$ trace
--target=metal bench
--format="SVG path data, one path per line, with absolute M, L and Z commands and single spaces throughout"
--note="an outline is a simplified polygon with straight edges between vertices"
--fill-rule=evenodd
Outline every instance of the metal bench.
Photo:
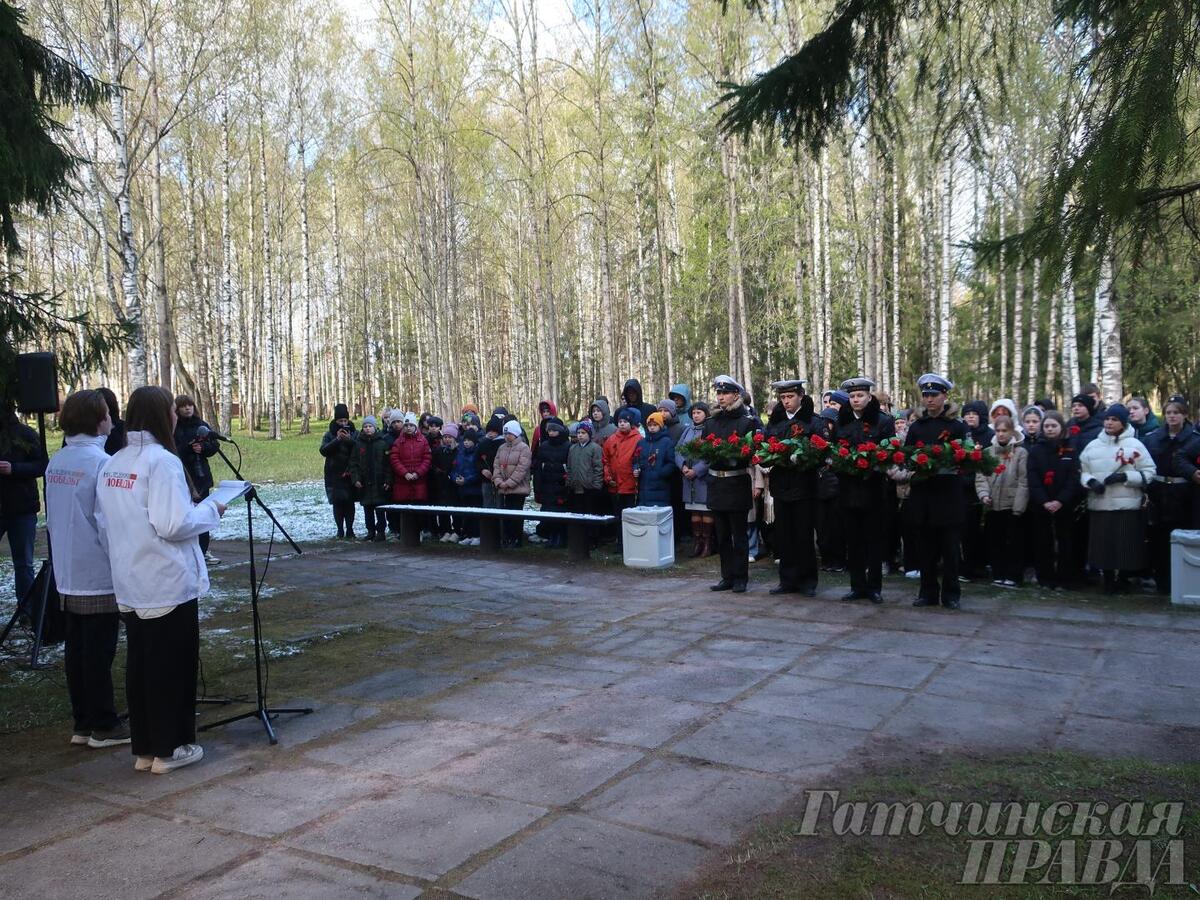
M 501 522 L 506 519 L 530 519 L 565 523 L 567 527 L 567 554 L 571 560 L 588 560 L 590 552 L 589 526 L 605 525 L 617 521 L 615 516 L 532 510 L 517 510 L 475 507 L 440 506 L 409 504 L 385 504 L 377 508 L 400 513 L 400 542 L 405 547 L 419 547 L 422 519 L 430 515 L 475 516 L 480 518 L 480 547 L 483 552 L 497 553 L 501 551 Z

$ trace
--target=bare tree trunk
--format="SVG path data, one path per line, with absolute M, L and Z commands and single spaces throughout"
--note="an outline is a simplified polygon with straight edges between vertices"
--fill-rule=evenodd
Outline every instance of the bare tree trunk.
M 901 188 L 898 176 L 898 167 L 895 151 L 892 160 L 892 299 L 891 322 L 891 390 L 896 396 L 900 389 L 900 374 L 899 359 L 901 351 L 900 311 L 900 247 L 901 239 L 899 227 L 899 199 Z
M 825 343 L 823 350 L 822 385 L 829 386 L 832 372 L 833 340 L 832 290 L 830 252 L 830 229 L 831 209 L 829 199 L 829 165 L 827 149 L 822 148 L 820 163 L 821 194 L 820 198 L 821 214 L 823 291 L 821 315 L 822 320 L 821 333 Z
M 1069 265 L 1065 265 L 1061 278 L 1061 309 L 1062 319 L 1060 328 L 1062 343 L 1062 381 L 1064 402 L 1078 391 L 1080 374 L 1078 348 L 1076 305 L 1071 269 Z
M 1124 398 L 1121 339 L 1119 318 L 1115 292 L 1115 264 L 1111 249 L 1102 256 L 1096 296 L 1096 329 L 1099 336 L 1098 345 L 1098 384 L 1106 402 L 1121 402 Z
M 1006 262 L 1003 244 L 1000 249 L 997 288 L 996 314 L 999 320 L 1000 358 L 1000 387 L 1007 397 L 1011 387 L 1009 360 L 1008 306 L 1007 300 Z M 1005 206 L 1002 187 L 999 202 L 999 234 L 1002 238 L 1005 233 Z M 1020 410 L 1014 410 L 1014 415 L 1018 414 Z
M 231 173 L 228 90 L 223 90 L 221 94 L 221 131 L 222 149 L 221 172 L 221 222 L 222 258 L 221 300 L 218 313 L 221 342 L 220 403 L 219 430 L 229 434 L 232 421 L 232 384 L 234 363 L 234 344 L 232 330 L 233 305 L 231 211 L 230 183 Z
M 937 370 L 945 377 L 950 377 L 948 373 L 950 358 L 950 338 L 952 326 L 952 272 L 951 245 L 953 182 L 953 157 L 949 153 L 944 163 L 942 209 L 942 248 L 940 294 L 940 313 L 937 325 Z
M 261 215 L 261 237 L 263 305 L 266 322 L 264 338 L 267 373 L 268 436 L 272 440 L 282 440 L 282 433 L 280 412 L 281 394 L 278 337 L 278 315 L 273 286 L 271 228 L 266 160 L 266 133 L 260 107 L 259 163 L 260 181 L 262 190 Z
M 1008 394 L 1019 404 L 1023 404 L 1028 397 L 1022 384 L 1024 373 L 1023 369 L 1024 359 L 1023 353 L 1025 338 L 1024 307 L 1024 257 L 1019 254 L 1015 262 L 1015 280 L 1013 330 L 1014 343 L 1011 394 Z M 1017 233 L 1024 231 L 1023 193 L 1018 184 L 1017 197 Z
M 134 236 L 130 192 L 129 145 L 125 109 L 125 93 L 121 90 L 115 90 L 110 93 L 111 131 L 114 147 L 118 232 L 122 270 L 121 284 L 124 297 L 124 320 L 133 333 L 133 339 L 128 353 L 131 387 L 136 388 L 147 384 L 148 375 L 146 337 L 144 326 L 140 290 L 138 253 Z M 106 0 L 106 22 L 109 59 L 113 82 L 120 84 L 123 68 L 118 32 L 117 0 Z
M 336 374 L 334 391 L 337 396 L 337 403 L 346 395 L 346 368 L 345 363 L 347 354 L 344 325 L 345 315 L 344 284 L 344 271 L 341 242 L 340 215 L 337 183 L 336 179 L 331 179 L 332 221 L 332 234 L 334 257 L 334 271 L 335 291 L 330 312 L 333 328 L 333 363 Z M 397 333 L 393 322 L 392 335 Z
M 1040 291 L 1041 263 L 1040 259 L 1034 259 L 1031 277 L 1031 291 L 1029 311 L 1029 353 L 1027 374 L 1026 378 L 1030 399 L 1034 399 L 1033 395 L 1037 392 L 1037 378 L 1039 355 L 1040 306 Z
M 303 321 L 301 375 L 301 417 L 300 434 L 308 434 L 310 430 L 310 418 L 312 398 L 311 341 L 312 289 L 307 173 L 304 111 L 301 110 L 298 154 L 300 170 L 300 206 L 302 257 Z
M 168 390 L 172 391 L 172 358 L 171 349 L 174 344 L 171 314 L 166 283 L 166 237 L 163 219 L 162 192 L 161 133 L 156 133 L 152 153 L 151 215 L 154 229 L 154 295 L 159 353 L 159 384 Z M 151 100 L 151 109 L 156 131 L 161 132 L 162 125 L 160 111 L 157 59 L 153 35 L 147 35 L 150 69 L 149 76 Z
M 804 250 L 803 231 L 800 212 L 803 204 L 800 170 L 800 157 L 798 153 L 793 155 L 792 177 L 792 215 L 793 231 L 792 238 L 794 259 L 793 264 L 793 277 L 795 296 L 796 352 L 798 364 L 798 376 L 806 380 L 811 388 L 812 374 L 806 342 L 806 329 L 811 321 L 807 315 L 804 292 Z

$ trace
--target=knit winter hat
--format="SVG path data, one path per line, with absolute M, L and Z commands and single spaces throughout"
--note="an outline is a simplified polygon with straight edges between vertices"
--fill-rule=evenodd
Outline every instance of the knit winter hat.
M 633 407 L 623 407 L 618 410 L 613 420 L 619 423 L 621 420 L 628 420 L 634 428 L 638 427 L 641 423 L 642 419 L 640 411 Z
M 656 411 L 648 416 L 645 423 L 648 425 L 654 424 L 662 428 L 666 428 L 666 416 L 660 411 Z
M 441 428 L 444 423 L 440 417 L 436 416 L 429 416 L 426 420 L 426 425 L 429 427 Z
M 378 428 L 378 423 L 376 417 L 372 415 L 368 415 L 363 418 L 362 422 L 362 426 L 365 427 L 369 425 Z
M 565 423 L 560 419 L 556 417 L 551 417 L 546 419 L 543 423 L 547 435 L 552 431 L 560 432 L 566 435 L 567 431 Z
M 503 432 L 519 438 L 522 432 L 521 424 L 517 420 L 513 419 L 505 423 L 503 427 Z
M 667 398 L 659 401 L 656 408 L 667 413 L 668 417 L 674 415 L 677 408 L 674 400 L 670 398 Z
M 1096 403 L 1095 399 L 1086 394 L 1079 393 L 1071 398 L 1071 404 L 1079 403 L 1085 406 L 1090 414 L 1095 412 Z
M 1023 420 L 1025 416 L 1031 413 L 1036 414 L 1039 419 L 1044 419 L 1045 415 L 1044 411 L 1039 407 L 1035 405 L 1028 405 L 1021 412 L 1021 417 Z
M 442 430 L 443 436 L 448 436 L 457 439 L 459 436 L 459 429 L 457 425 L 453 423 L 446 424 Z
M 486 427 L 486 432 L 498 434 L 502 433 L 504 422 L 502 417 L 493 415 L 489 420 Z
M 479 410 L 477 406 L 473 403 L 466 403 L 461 409 L 460 414 L 464 416 L 469 413 L 472 413 L 478 416 Z
M 592 424 L 587 421 L 581 421 L 576 423 L 572 430 L 572 434 L 581 430 L 585 431 L 590 435 L 594 434 L 594 430 Z
M 342 419 L 350 419 L 350 414 L 347 405 L 343 403 L 335 404 L 333 417 L 335 420 Z
M 1130 417 L 1129 411 L 1125 405 L 1119 403 L 1115 403 L 1108 406 L 1104 413 L 1104 418 L 1115 418 L 1119 420 L 1123 426 L 1128 426 Z
M 405 413 L 403 419 L 405 425 L 418 425 L 418 418 L 416 414 L 410 411 Z

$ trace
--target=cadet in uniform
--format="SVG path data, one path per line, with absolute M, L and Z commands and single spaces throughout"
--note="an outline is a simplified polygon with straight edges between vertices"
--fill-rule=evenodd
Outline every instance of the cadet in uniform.
M 839 475 L 837 506 L 843 520 L 851 588 L 842 600 L 868 599 L 877 604 L 882 603 L 882 570 L 890 509 L 887 492 L 888 482 L 882 473 L 871 469 L 866 475 Z M 840 388 L 850 399 L 839 411 L 834 438 L 839 445 L 844 440 L 853 450 L 867 443 L 878 444 L 895 435 L 894 419 L 882 411 L 879 400 L 871 394 L 876 382 L 861 376 L 843 381 Z
M 715 591 L 731 590 L 738 594 L 747 590 L 749 564 L 748 515 L 753 505 L 752 484 L 748 456 L 729 463 L 717 463 L 710 465 L 708 473 L 708 505 L 714 516 L 716 540 L 721 566 L 721 580 L 710 588 Z M 720 375 L 711 383 L 717 398 L 717 410 L 704 424 L 702 436 L 714 435 L 723 440 L 734 434 L 744 437 L 753 433 L 758 423 L 749 413 L 742 398 L 744 388 L 728 375 Z
M 909 500 L 913 529 L 920 542 L 919 556 L 921 563 L 920 593 L 913 605 L 918 607 L 942 605 L 951 609 L 959 609 L 961 592 L 959 580 L 960 542 L 965 512 L 961 491 L 961 480 L 952 465 L 928 478 L 912 482 Z M 911 447 L 920 443 L 925 446 L 952 440 L 964 440 L 968 435 L 966 425 L 954 416 L 954 406 L 947 397 L 954 384 L 942 376 L 930 373 L 917 379 L 923 407 L 916 420 L 909 426 L 905 443 Z M 941 580 L 939 585 L 939 561 L 941 566 Z
M 779 585 L 771 590 L 771 594 L 801 593 L 807 596 L 815 596 L 818 578 L 815 538 L 819 473 L 817 469 L 800 470 L 789 466 L 777 466 L 770 470 L 769 489 L 774 502 L 773 546 L 779 561 Z M 764 433 L 779 440 L 816 435 L 830 439 L 830 422 L 816 415 L 812 398 L 805 393 L 803 379 L 774 381 L 771 386 L 779 401 L 768 420 Z

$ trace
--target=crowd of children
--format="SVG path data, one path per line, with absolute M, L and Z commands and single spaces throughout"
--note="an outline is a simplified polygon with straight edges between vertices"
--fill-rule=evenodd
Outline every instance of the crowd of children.
M 1002 465 L 995 474 L 964 476 L 932 489 L 910 483 L 904 471 L 876 481 L 848 481 L 825 469 L 803 478 L 784 472 L 753 466 L 745 545 L 750 563 L 766 555 L 789 557 L 779 581 L 813 588 L 817 569 L 855 573 L 852 595 L 876 598 L 882 588 L 869 560 L 879 559 L 890 571 L 918 579 L 923 564 L 961 581 L 987 579 L 999 587 L 1016 587 L 1032 578 L 1045 589 L 1075 589 L 1096 576 L 1108 591 L 1127 590 L 1137 577 L 1166 593 L 1170 586 L 1169 542 L 1172 529 L 1200 525 L 1200 431 L 1189 420 L 1184 398 L 1171 396 L 1160 420 L 1143 396 L 1105 406 L 1095 385 L 1086 385 L 1062 414 L 1048 398 L 1020 407 L 1011 399 L 967 402 L 958 413 L 950 402 L 930 420 L 929 409 L 893 410 L 888 396 L 865 379 L 850 379 L 839 389 L 824 392 L 818 412 L 797 381 L 784 382 L 764 422 L 743 390 L 744 415 L 766 432 L 796 417 L 823 423 L 835 438 L 847 428 L 877 438 L 951 422 L 955 434 L 991 448 Z M 716 475 L 703 460 L 686 458 L 684 448 L 712 427 L 713 407 L 679 384 L 656 406 L 644 402 L 639 381 L 627 382 L 615 410 L 605 396 L 594 399 L 584 420 L 567 424 L 551 400 L 540 402 L 532 433 L 505 407 L 496 407 L 485 422 L 474 404 L 463 406 L 459 422 L 387 408 L 379 421 L 368 414 L 356 431 L 346 406 L 339 404 L 322 443 L 327 494 L 340 538 L 354 538 L 354 500 L 363 506 L 367 539 L 381 541 L 400 524 L 378 507 L 389 502 L 522 510 L 531 499 L 542 509 L 618 516 L 630 506 L 672 506 L 677 536 L 691 541 L 690 556 L 707 556 L 717 552 L 716 518 L 709 496 Z M 471 545 L 479 544 L 477 517 L 430 514 L 423 537 Z M 504 543 L 514 546 L 531 539 L 552 548 L 565 545 L 564 526 L 544 522 L 528 537 L 519 519 L 505 522 Z M 620 537 L 617 528 L 592 533 L 593 542 Z M 936 551 L 945 534 L 953 565 Z M 940 590 L 927 573 L 921 595 Z

